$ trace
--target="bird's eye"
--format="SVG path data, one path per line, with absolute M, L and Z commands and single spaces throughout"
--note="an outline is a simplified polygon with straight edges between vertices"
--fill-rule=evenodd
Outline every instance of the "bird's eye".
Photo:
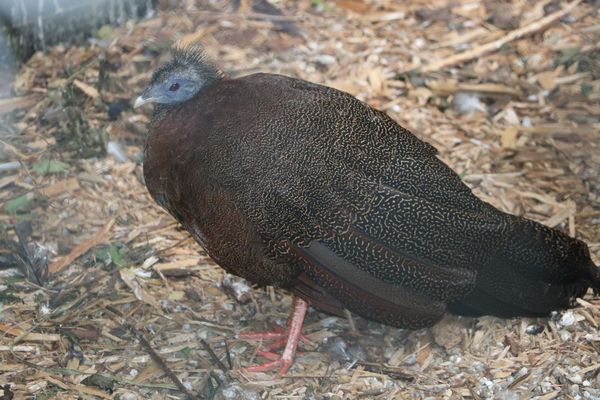
M 177 91 L 179 89 L 180 85 L 180 84 L 176 82 L 177 83 L 174 83 L 170 86 L 169 91 Z

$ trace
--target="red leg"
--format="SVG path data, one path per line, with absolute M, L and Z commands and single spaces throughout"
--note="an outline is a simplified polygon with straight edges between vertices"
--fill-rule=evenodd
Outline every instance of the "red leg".
M 281 333 L 277 332 L 250 332 L 237 334 L 239 339 L 248 340 L 273 340 L 273 342 L 267 345 L 263 345 L 263 348 L 268 351 L 274 350 L 282 348 L 287 344 L 288 336 L 288 332 L 282 331 Z M 310 341 L 306 336 L 301 334 L 299 340 L 306 344 L 311 343 Z
M 249 372 L 262 372 L 279 369 L 279 375 L 284 375 L 290 367 L 291 367 L 298 343 L 301 337 L 301 329 L 308 306 L 307 302 L 297 297 L 294 297 L 292 309 L 288 323 L 287 342 L 284 350 L 281 356 L 274 360 L 261 365 L 248 367 L 244 369 Z M 246 338 L 276 339 L 280 339 L 286 335 L 285 333 L 278 333 L 268 332 L 264 334 L 246 334 Z M 271 360 L 277 356 L 273 353 L 267 352 L 258 352 Z M 239 337 L 244 338 L 245 334 L 240 334 Z

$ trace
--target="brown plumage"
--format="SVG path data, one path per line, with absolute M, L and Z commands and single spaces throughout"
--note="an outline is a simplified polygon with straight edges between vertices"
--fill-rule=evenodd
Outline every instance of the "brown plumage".
M 144 171 L 147 186 L 154 199 L 171 213 L 224 269 L 258 284 L 282 287 L 321 309 L 339 314 L 344 308 L 370 319 L 398 327 L 417 328 L 433 325 L 446 311 L 465 315 L 542 316 L 553 310 L 571 306 L 574 298 L 582 295 L 591 287 L 600 291 L 600 271 L 592 262 L 586 244 L 561 232 L 532 221 L 504 213 L 475 197 L 461 179 L 436 156 L 436 150 L 397 124 L 390 117 L 346 93 L 298 79 L 272 74 L 256 74 L 235 79 L 225 78 L 194 49 L 176 50 L 174 60 L 156 72 L 150 85 L 136 103 L 158 102 L 146 147 Z M 172 94 L 189 81 L 195 82 L 184 95 Z

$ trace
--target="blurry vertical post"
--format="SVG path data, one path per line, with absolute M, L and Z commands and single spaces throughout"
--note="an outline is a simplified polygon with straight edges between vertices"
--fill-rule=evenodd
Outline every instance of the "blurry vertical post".
M 44 50 L 49 46 L 59 43 L 80 43 L 92 36 L 101 27 L 105 25 L 119 25 L 130 19 L 138 19 L 146 17 L 153 13 L 156 0 L 0 0 L 0 64 L 18 63 L 27 60 L 35 51 Z

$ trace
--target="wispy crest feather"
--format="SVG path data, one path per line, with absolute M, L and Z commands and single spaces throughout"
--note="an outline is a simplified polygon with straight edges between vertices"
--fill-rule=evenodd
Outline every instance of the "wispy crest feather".
M 187 41 L 179 41 L 173 46 L 172 50 L 173 60 L 178 63 L 184 65 L 194 65 L 205 70 L 211 70 L 218 78 L 223 77 L 223 73 L 207 56 L 203 47 L 197 43 L 190 43 Z

